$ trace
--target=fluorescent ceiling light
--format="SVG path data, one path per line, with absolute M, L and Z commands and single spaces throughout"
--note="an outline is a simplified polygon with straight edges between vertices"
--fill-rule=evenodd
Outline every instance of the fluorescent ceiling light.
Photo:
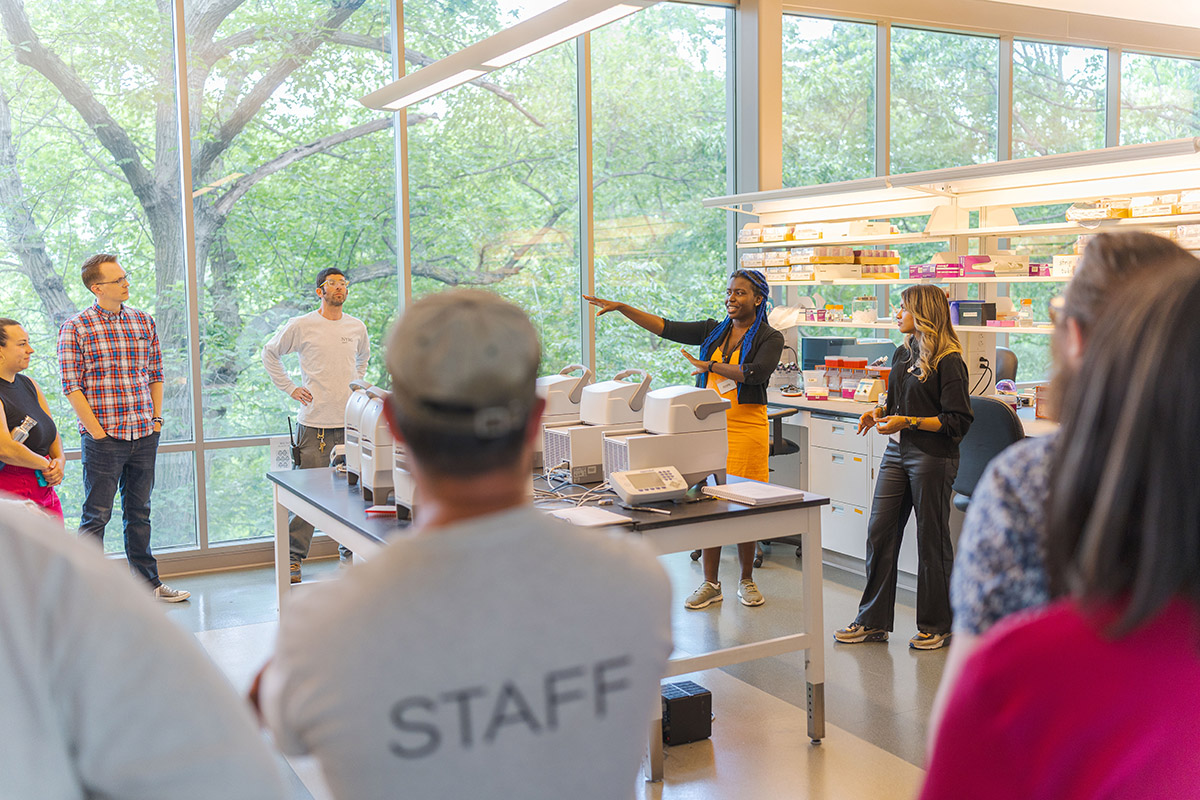
M 490 61 L 484 62 L 483 66 L 493 69 L 498 69 L 546 49 L 622 18 L 640 10 L 640 6 L 620 4 L 560 30 L 546 35 L 513 50 Z
M 396 111 L 476 78 L 491 70 L 500 68 L 576 37 L 655 4 L 659 0 L 567 0 L 433 63 L 361 98 L 360 102 L 373 110 Z
M 485 74 L 485 70 L 475 69 L 467 69 L 424 87 L 419 87 L 384 105 L 385 109 L 397 111 L 409 105 L 422 101 L 453 87 L 467 82 Z

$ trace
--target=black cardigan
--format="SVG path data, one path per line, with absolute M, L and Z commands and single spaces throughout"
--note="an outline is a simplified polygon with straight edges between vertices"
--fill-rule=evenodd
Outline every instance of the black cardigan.
M 959 443 L 973 422 L 966 365 L 959 354 L 945 355 L 938 363 L 933 375 L 923 382 L 910 369 L 916 362 L 906 345 L 901 345 L 895 351 L 888 383 L 887 414 L 920 417 L 938 417 L 943 427 L 937 432 L 905 429 L 901 430 L 901 440 L 909 442 L 926 454 L 955 459 L 959 454 Z
M 751 344 L 747 361 L 739 366 L 743 368 L 744 381 L 738 383 L 737 396 L 739 404 L 756 405 L 767 405 L 767 385 L 772 374 L 778 365 L 784 344 L 782 333 L 770 327 L 764 320 L 760 325 Z M 682 322 L 665 320 L 662 337 L 685 345 L 700 345 L 719 324 L 716 320 L 709 319 L 699 322 Z M 697 385 L 703 386 L 708 375 L 698 375 Z

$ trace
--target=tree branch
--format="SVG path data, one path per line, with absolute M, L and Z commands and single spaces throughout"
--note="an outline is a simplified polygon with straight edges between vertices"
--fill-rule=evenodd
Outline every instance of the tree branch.
M 320 46 L 329 40 L 333 32 L 364 4 L 365 0 L 334 0 L 329 14 L 317 30 L 297 37 L 281 59 L 273 65 L 250 91 L 226 121 L 221 126 L 216 138 L 205 143 L 196 157 L 193 166 L 193 175 L 204 176 L 218 157 L 229 147 L 233 140 L 255 116 L 270 97 Z M 0 0 L 0 2 L 14 2 L 14 0 Z
M 0 206 L 5 209 L 9 246 L 18 257 L 20 270 L 30 281 L 52 328 L 56 329 L 77 310 L 70 299 L 47 251 L 47 247 L 24 196 L 24 189 L 19 175 L 17 154 L 13 144 L 11 114 L 7 96 L 0 90 Z
M 306 157 L 326 151 L 353 139 L 390 128 L 392 124 L 392 116 L 382 117 L 296 147 L 265 163 L 249 174 L 235 181 L 231 188 L 218 200 L 214 207 L 215 212 L 223 217 L 229 213 L 235 203 L 257 183 Z M 422 117 L 421 121 L 428 118 L 426 115 L 412 115 Z
M 21 0 L 0 0 L 0 15 L 7 37 L 14 47 L 17 61 L 36 70 L 57 87 L 62 95 L 77 111 L 93 131 L 101 143 L 110 153 L 130 184 L 133 191 L 145 205 L 153 202 L 153 180 L 151 174 L 142 163 L 136 147 L 126 132 L 97 99 L 72 68 L 62 61 L 57 54 L 44 46 L 32 28 Z

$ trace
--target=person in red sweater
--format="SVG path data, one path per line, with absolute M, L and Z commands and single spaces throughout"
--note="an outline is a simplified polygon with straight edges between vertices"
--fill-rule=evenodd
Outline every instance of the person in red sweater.
M 1047 519 L 1046 559 L 1053 602 L 1043 609 L 1012 616 L 986 633 L 964 665 L 936 734 L 922 798 L 1086 800 L 1138 797 L 1200 797 L 1200 731 L 1192 711 L 1200 705 L 1200 493 L 1189 465 L 1200 461 L 1200 417 L 1195 412 L 1195 398 L 1200 397 L 1200 372 L 1190 367 L 1200 356 L 1200 277 L 1194 269 L 1164 269 L 1099 323 L 1063 405 L 1063 426 L 1053 453 Z

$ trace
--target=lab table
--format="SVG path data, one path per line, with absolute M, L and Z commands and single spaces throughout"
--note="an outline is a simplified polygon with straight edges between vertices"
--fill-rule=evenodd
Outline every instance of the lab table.
M 767 505 L 748 506 L 720 499 L 670 506 L 670 515 L 611 508 L 627 519 L 626 526 L 642 536 L 658 555 L 750 541 L 800 537 L 805 553 L 821 553 L 821 509 L 830 499 L 805 492 L 803 499 Z M 294 512 L 361 557 L 369 558 L 390 539 L 411 534 L 394 516 L 367 514 L 360 486 L 349 486 L 344 477 L 327 468 L 267 472 L 273 485 L 274 501 L 276 582 L 281 616 L 290 587 L 288 512 Z M 671 658 L 664 678 L 805 650 L 805 678 L 807 689 L 808 735 L 815 744 L 825 736 L 824 691 L 824 638 L 821 559 L 805 557 L 802 561 L 803 607 L 800 632 L 698 654 Z M 655 781 L 662 779 L 663 765 L 661 705 L 656 704 L 645 768 L 646 778 Z

